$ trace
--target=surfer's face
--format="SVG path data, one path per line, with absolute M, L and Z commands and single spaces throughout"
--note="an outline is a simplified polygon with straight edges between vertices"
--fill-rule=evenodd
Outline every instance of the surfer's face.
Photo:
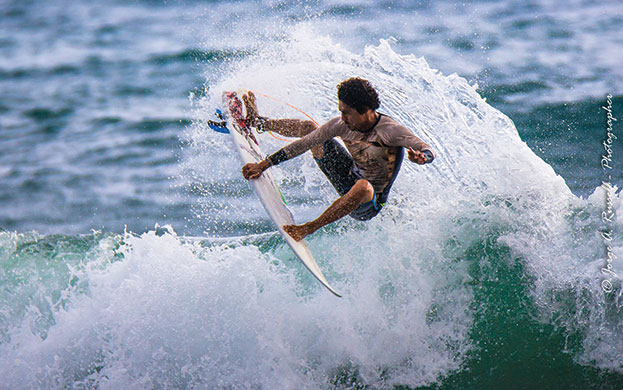
M 348 128 L 353 131 L 358 131 L 363 132 L 369 129 L 371 125 L 368 120 L 369 114 L 373 111 L 369 110 L 362 114 L 360 114 L 357 110 L 339 100 L 338 109 L 341 114 L 341 119 Z

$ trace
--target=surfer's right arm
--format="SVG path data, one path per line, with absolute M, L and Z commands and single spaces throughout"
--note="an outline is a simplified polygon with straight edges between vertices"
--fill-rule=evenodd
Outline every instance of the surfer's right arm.
M 315 146 L 322 145 L 323 142 L 336 136 L 335 120 L 331 120 L 321 127 L 316 129 L 314 124 L 314 130 L 302 137 L 274 153 L 258 163 L 249 163 L 242 167 L 243 176 L 247 179 L 257 179 L 262 173 L 262 172 L 272 166 L 295 157 L 310 149 Z M 288 121 L 282 119 L 274 121 Z M 302 123 L 307 121 L 298 121 Z
M 264 131 L 275 131 L 281 135 L 293 137 L 299 137 L 314 131 L 316 128 L 315 122 L 296 119 L 270 119 L 261 117 L 257 117 L 254 121 L 256 126 Z M 261 161 L 257 163 L 248 163 L 242 167 L 242 174 L 247 179 L 255 179 L 259 177 L 263 171 L 274 165 L 276 165 L 290 158 L 284 149 L 280 150 Z
M 259 116 L 254 94 L 250 91 L 242 96 L 247 110 L 246 122 L 260 131 L 274 131 L 281 135 L 289 137 L 299 137 L 299 139 L 286 146 L 259 163 L 249 163 L 242 167 L 243 176 L 247 179 L 257 179 L 262 173 L 262 172 L 272 166 L 297 156 L 304 152 L 320 145 L 325 141 L 338 135 L 339 129 L 340 118 L 334 118 L 320 127 L 314 122 L 309 120 L 291 119 L 271 119 Z

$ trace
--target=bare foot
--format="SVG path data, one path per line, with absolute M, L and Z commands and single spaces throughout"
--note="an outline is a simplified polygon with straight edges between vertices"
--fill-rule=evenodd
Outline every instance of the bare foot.
M 314 232 L 310 231 L 305 224 L 302 225 L 284 225 L 283 228 L 296 242 L 300 241 L 308 235 Z
M 248 91 L 247 93 L 242 96 L 245 105 L 246 111 L 246 116 L 245 120 L 247 124 L 251 126 L 255 126 L 257 121 L 258 113 L 256 98 L 252 91 Z

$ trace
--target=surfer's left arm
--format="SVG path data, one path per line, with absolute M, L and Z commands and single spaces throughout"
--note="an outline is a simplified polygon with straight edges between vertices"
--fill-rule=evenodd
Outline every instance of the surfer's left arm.
M 392 120 L 389 124 L 385 124 L 383 131 L 377 133 L 380 138 L 382 143 L 389 146 L 399 146 L 407 149 L 408 158 L 410 161 L 421 165 L 430 163 L 435 159 L 436 155 L 431 146 L 411 132 L 408 128 Z
M 322 137 L 332 137 L 331 132 L 327 133 L 324 125 L 317 130 L 314 123 L 310 121 L 305 121 L 293 119 L 281 119 L 277 120 L 269 120 L 272 126 L 294 124 L 290 129 L 301 129 L 307 131 L 307 135 L 293 142 L 289 145 L 279 150 L 258 163 L 248 163 L 242 167 L 243 176 L 247 179 L 254 179 L 259 178 L 263 171 L 274 165 L 277 165 L 282 162 L 297 156 L 316 145 L 320 144 L 326 139 Z M 274 126 L 269 130 L 275 130 Z
M 339 117 L 331 120 L 319 127 L 315 128 L 304 136 L 284 147 L 264 160 L 269 167 L 280 163 L 298 156 L 306 151 L 323 144 L 326 141 L 338 135 L 337 133 L 340 128 L 335 124 L 339 121 Z
M 400 145 L 407 149 L 407 156 L 411 162 L 422 165 L 431 163 L 435 158 L 435 153 L 429 145 L 418 137 L 409 131 L 409 132 L 398 137 L 400 139 L 399 144 Z

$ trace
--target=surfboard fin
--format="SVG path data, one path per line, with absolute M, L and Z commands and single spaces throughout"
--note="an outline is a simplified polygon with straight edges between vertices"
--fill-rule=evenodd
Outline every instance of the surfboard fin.
M 216 109 L 215 115 L 218 120 L 208 120 L 207 123 L 210 128 L 215 131 L 220 133 L 229 134 L 229 131 L 226 126 L 227 123 L 223 114 L 221 110 L 220 109 Z

